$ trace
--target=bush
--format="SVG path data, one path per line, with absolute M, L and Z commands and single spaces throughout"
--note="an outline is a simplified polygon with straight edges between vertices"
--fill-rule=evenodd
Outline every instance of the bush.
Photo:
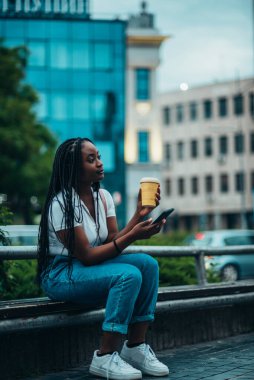
M 9 211 L 9 209 L 1 204 L 0 205 L 0 225 L 4 225 L 11 224 L 12 222 L 13 217 L 13 213 Z M 5 235 L 3 230 L 0 229 L 0 244 L 3 245 L 7 245 L 8 243 L 8 239 Z
M 35 281 L 36 275 L 37 260 L 0 260 L 0 290 L 1 300 L 7 300 L 23 298 L 36 297 L 42 295 L 42 292 L 38 286 Z M 12 223 L 13 215 L 8 209 L 2 205 L 0 205 L 0 225 L 7 225 Z M 8 245 L 8 237 L 6 237 L 4 231 L 0 230 L 0 244 L 4 245 Z
M 3 295 L 2 299 L 5 300 L 17 299 L 38 297 L 43 295 L 43 293 L 39 286 L 37 285 L 36 280 L 37 260 L 11 260 L 3 262 L 3 268 L 5 275 L 6 280 L 4 286 L 0 291 Z
M 6 271 L 6 266 L 4 261 L 0 259 L 0 293 L 1 297 L 0 299 L 3 299 L 5 294 L 6 289 L 8 286 L 8 281 Z M 13 214 L 8 210 L 9 209 L 1 204 L 0 205 L 0 225 L 6 225 L 11 223 L 12 221 Z M 4 231 L 0 229 L 0 245 L 8 245 L 8 239 L 5 235 Z
M 184 257 L 174 258 L 167 257 L 163 258 L 157 258 L 159 264 L 160 270 L 160 286 L 167 286 L 188 285 L 197 283 L 197 279 L 195 269 L 195 259 L 191 257 Z M 162 234 L 153 236 L 149 239 L 135 242 L 135 245 L 168 246 L 179 246 L 184 245 L 184 240 L 188 233 L 178 232 L 173 232 L 169 234 Z

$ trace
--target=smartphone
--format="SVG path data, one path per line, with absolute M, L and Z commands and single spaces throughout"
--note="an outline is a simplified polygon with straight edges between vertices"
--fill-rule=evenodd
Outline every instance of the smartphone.
M 162 220 L 167 218 L 174 210 L 174 208 L 172 208 L 167 210 L 166 210 L 161 213 L 153 222 L 152 224 L 155 224 L 161 222 Z

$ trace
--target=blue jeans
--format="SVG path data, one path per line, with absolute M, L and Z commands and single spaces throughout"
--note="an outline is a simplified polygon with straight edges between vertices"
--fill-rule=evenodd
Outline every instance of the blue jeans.
M 73 257 L 73 266 L 70 279 L 68 273 L 68 257 L 58 256 L 55 257 L 49 274 L 42 279 L 42 286 L 47 295 L 53 300 L 68 301 L 91 306 L 101 306 L 106 304 L 105 317 L 102 327 L 103 331 L 118 332 L 122 334 L 126 334 L 128 329 L 128 325 L 132 323 L 146 321 L 153 321 L 158 291 L 159 273 L 157 261 L 147 254 L 137 253 L 133 254 L 123 254 L 113 259 L 108 260 L 100 264 L 92 266 L 86 266 L 77 259 Z

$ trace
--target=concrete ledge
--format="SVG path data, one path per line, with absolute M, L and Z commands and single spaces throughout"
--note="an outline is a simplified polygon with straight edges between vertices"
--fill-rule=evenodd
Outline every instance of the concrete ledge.
M 75 310 L 67 312 L 51 314 L 40 316 L 16 318 L 0 321 L 0 335 L 35 330 L 73 326 L 88 325 L 103 321 L 105 309 L 98 309 L 100 310 L 86 311 Z M 186 312 L 200 309 L 202 310 L 241 304 L 254 303 L 254 292 L 243 294 L 225 295 L 191 299 L 157 302 L 156 310 L 157 314 L 173 312 Z
M 10 314 L 3 312 L 8 307 L 7 303 L 2 303 L 2 317 L 0 321 L 0 372 L 3 379 L 15 379 L 75 367 L 90 361 L 93 351 L 98 348 L 101 331 L 101 324 L 104 313 L 103 309 L 87 311 L 80 309 L 61 310 L 61 308 L 67 308 L 67 304 L 61 303 L 60 311 L 55 310 L 42 315 L 29 314 L 28 309 L 25 317 L 21 302 L 14 301 L 9 304 Z M 183 345 L 196 343 L 254 331 L 254 294 L 253 283 L 245 283 L 228 285 L 212 285 L 210 289 L 199 287 L 181 287 L 161 289 L 157 306 L 156 319 L 149 330 L 148 339 L 155 351 Z M 47 299 L 37 301 L 53 307 Z M 30 299 L 30 312 L 36 306 Z M 18 312 L 20 306 L 22 311 L 20 316 Z M 29 303 L 27 299 L 24 303 Z
M 25 299 L 5 301 L 0 301 L 0 323 L 5 320 L 13 319 L 14 318 L 33 317 L 64 312 L 87 311 L 92 309 L 81 305 L 58 301 L 53 301 L 46 297 L 41 297 L 39 298 Z M 239 281 L 231 283 L 218 283 L 202 286 L 198 285 L 184 286 L 175 286 L 159 288 L 158 298 L 158 302 L 162 301 L 177 300 L 191 299 L 225 295 L 244 294 L 254 292 L 254 280 L 243 281 Z

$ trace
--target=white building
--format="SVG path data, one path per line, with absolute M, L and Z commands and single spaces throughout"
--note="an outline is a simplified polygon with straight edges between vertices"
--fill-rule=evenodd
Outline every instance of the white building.
M 127 35 L 127 61 L 126 84 L 126 123 L 125 146 L 125 161 L 127 165 L 126 181 L 127 185 L 126 193 L 127 197 L 127 220 L 132 215 L 136 207 L 140 179 L 145 176 L 160 178 L 160 166 L 162 155 L 162 150 L 161 131 L 158 123 L 159 117 L 158 96 L 156 88 L 156 70 L 160 62 L 159 57 L 159 51 L 161 44 L 167 37 L 160 34 L 158 30 L 154 27 L 154 16 L 146 12 L 146 3 L 142 1 L 142 9 L 140 14 L 131 17 L 128 22 Z
M 218 83 L 182 91 L 161 94 L 159 98 L 160 120 L 163 143 L 163 157 L 161 169 L 162 181 L 162 208 L 175 207 L 176 213 L 175 228 L 194 230 L 200 228 L 233 228 L 237 227 L 254 226 L 254 102 L 254 79 L 246 79 L 246 80 Z

